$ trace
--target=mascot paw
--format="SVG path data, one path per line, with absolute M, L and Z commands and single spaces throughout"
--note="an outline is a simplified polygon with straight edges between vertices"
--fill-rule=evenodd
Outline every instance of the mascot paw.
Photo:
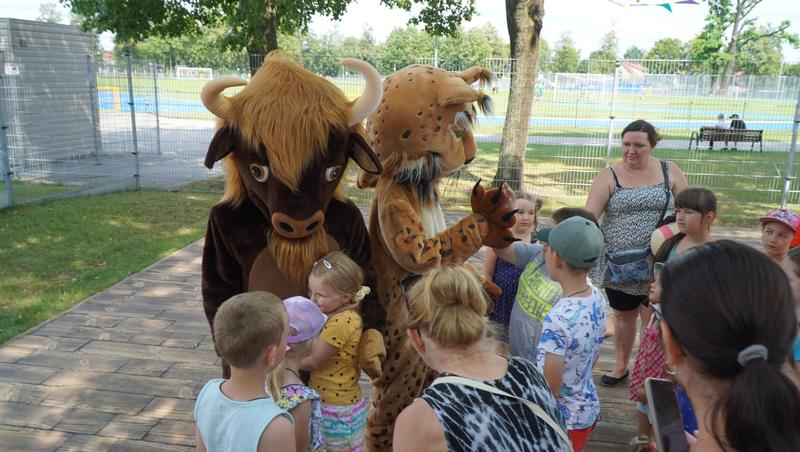
M 357 356 L 359 365 L 364 372 L 372 379 L 380 377 L 382 370 L 382 362 L 386 356 L 386 351 L 383 336 L 377 329 L 369 329 L 362 332 Z
M 509 229 L 515 224 L 515 215 L 516 211 L 513 207 L 513 194 L 510 188 L 505 184 L 499 188 L 485 190 L 479 180 L 473 188 L 471 198 L 472 211 L 483 216 L 489 224 L 489 231 L 483 244 L 493 248 L 505 248 L 518 239 L 515 238 Z

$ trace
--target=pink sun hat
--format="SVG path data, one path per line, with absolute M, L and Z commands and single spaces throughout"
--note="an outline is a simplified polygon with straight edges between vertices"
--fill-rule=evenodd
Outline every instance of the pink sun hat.
M 300 296 L 296 296 L 283 300 L 283 303 L 289 315 L 289 327 L 295 330 L 295 334 L 287 336 L 287 343 L 296 343 L 303 342 L 318 335 L 327 320 L 327 316 L 321 312 L 317 305 L 308 298 Z
M 784 224 L 795 232 L 797 232 L 800 227 L 800 216 L 788 209 L 776 209 L 759 218 L 762 225 L 763 225 L 769 222 L 776 222 Z

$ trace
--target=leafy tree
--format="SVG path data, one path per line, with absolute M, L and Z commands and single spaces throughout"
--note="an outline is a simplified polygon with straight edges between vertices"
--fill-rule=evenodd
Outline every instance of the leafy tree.
M 589 57 L 589 72 L 594 73 L 613 73 L 618 52 L 618 39 L 614 30 L 612 29 L 603 36 L 600 43 L 600 49 L 592 52 Z
M 539 55 L 537 65 L 539 73 L 549 72 L 552 59 L 552 51 L 548 42 L 542 37 L 539 42 Z
M 454 35 L 462 22 L 471 20 L 476 12 L 475 0 L 381 0 L 382 3 L 390 7 L 395 7 L 407 11 L 411 11 L 421 7 L 420 12 L 409 20 L 409 25 L 422 25 L 424 31 L 434 36 L 445 36 Z
M 418 59 L 422 59 L 433 58 L 433 39 L 426 33 L 417 29 L 411 25 L 404 28 L 396 28 L 388 35 L 386 40 L 380 47 L 378 51 L 378 70 L 383 74 L 389 74 L 402 67 L 418 62 Z
M 251 54 L 261 55 L 278 48 L 278 32 L 290 35 L 297 31 L 306 31 L 313 15 L 317 14 L 339 20 L 353 0 L 196 0 L 187 1 L 167 0 L 148 0 L 147 6 L 132 10 L 130 0 L 59 0 L 87 19 L 86 27 L 97 30 L 108 30 L 117 34 L 121 42 L 135 42 L 150 36 L 178 37 L 187 34 L 199 34 L 203 27 L 212 27 L 224 22 L 228 29 L 224 43 L 226 47 L 234 50 L 245 49 Z M 410 11 L 420 11 L 410 21 L 416 24 L 423 24 L 426 30 L 439 35 L 447 35 L 455 32 L 461 21 L 470 20 L 475 13 L 474 0 L 381 0 L 382 4 Z M 261 61 L 260 55 L 250 63 L 253 71 Z
M 449 70 L 462 70 L 472 66 L 478 66 L 485 65 L 488 58 L 508 58 L 508 48 L 502 41 L 495 27 L 489 24 L 479 27 L 475 27 L 467 30 L 460 28 L 454 35 L 441 38 L 439 42 L 439 56 L 443 61 L 443 68 Z
M 555 50 L 552 59 L 550 70 L 555 73 L 573 73 L 577 71 L 580 63 L 580 54 L 573 41 L 569 33 L 565 32 L 561 36 L 555 46 Z
M 634 45 L 626 50 L 623 57 L 624 59 L 635 60 L 644 58 L 645 52 L 644 50 L 639 48 Z
M 494 185 L 507 181 L 513 189 L 520 189 L 523 182 L 525 152 L 527 148 L 530 118 L 540 50 L 540 37 L 544 13 L 544 0 L 506 0 L 506 15 L 510 42 L 511 56 L 513 63 L 507 109 L 502 134 L 498 164 L 495 174 Z
M 348 57 L 357 58 L 368 62 L 373 65 L 376 65 L 378 60 L 378 47 L 376 43 L 370 27 L 365 27 L 359 38 L 349 37 L 344 38 L 341 44 L 341 56 Z
M 655 42 L 652 48 L 645 54 L 645 59 L 654 60 L 678 60 L 684 58 L 684 54 L 682 42 L 676 38 L 662 38 Z
M 61 23 L 64 18 L 56 3 L 50 2 L 46 2 L 39 5 L 39 15 L 35 20 L 49 23 Z
M 766 75 L 775 76 L 779 74 L 781 68 L 782 56 L 782 42 L 774 36 L 769 35 L 764 27 L 755 27 L 744 33 L 756 33 L 761 36 L 753 40 L 749 40 L 741 47 L 736 59 L 736 65 L 737 69 L 754 75 Z
M 787 76 L 791 76 L 800 77 L 800 63 L 793 63 L 795 64 L 785 65 L 782 72 L 782 75 Z
M 703 30 L 693 42 L 691 52 L 692 56 L 700 58 L 716 73 L 719 68 L 723 68 L 718 89 L 722 92 L 726 91 L 736 68 L 738 54 L 743 47 L 763 37 L 773 37 L 781 43 L 788 42 L 796 46 L 800 43 L 797 36 L 787 31 L 790 25 L 789 21 L 785 20 L 776 26 L 768 25 L 758 28 L 754 25 L 758 17 L 752 16 L 754 9 L 764 0 L 708 0 L 709 12 L 706 18 L 706 25 Z

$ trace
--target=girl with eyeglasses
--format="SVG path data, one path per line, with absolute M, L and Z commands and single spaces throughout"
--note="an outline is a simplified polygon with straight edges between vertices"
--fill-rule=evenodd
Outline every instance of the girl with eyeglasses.
M 301 361 L 300 368 L 312 372 L 308 385 L 320 394 L 322 402 L 322 422 L 321 429 L 327 451 L 363 450 L 366 424 L 366 403 L 358 383 L 361 371 L 357 358 L 362 329 L 362 320 L 357 310 L 359 303 L 369 292 L 369 288 L 363 285 L 364 275 L 360 267 L 342 252 L 332 252 L 315 262 L 308 280 L 309 297 L 328 318 L 317 339 L 313 342 L 310 356 Z

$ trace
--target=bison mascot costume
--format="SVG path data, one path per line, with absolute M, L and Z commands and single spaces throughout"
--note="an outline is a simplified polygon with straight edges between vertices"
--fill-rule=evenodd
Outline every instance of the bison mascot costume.
M 202 263 L 202 293 L 205 312 L 212 329 L 215 315 L 222 303 L 232 296 L 247 291 L 268 291 L 282 298 L 308 294 L 307 279 L 313 263 L 329 251 L 341 250 L 362 267 L 373 293 L 360 304 L 364 327 L 359 354 L 362 367 L 375 377 L 380 371 L 380 359 L 384 353 L 381 331 L 385 321 L 385 310 L 377 300 L 369 237 L 360 210 L 344 196 L 339 186 L 350 159 L 368 174 L 380 174 L 382 165 L 365 140 L 362 122 L 377 106 L 381 98 L 381 81 L 373 66 L 357 60 L 344 60 L 343 64 L 361 73 L 366 83 L 365 93 L 352 102 L 331 82 L 304 69 L 276 53 L 271 53 L 249 82 L 230 77 L 211 80 L 202 90 L 202 100 L 207 109 L 220 119 L 220 125 L 210 144 L 205 161 L 208 169 L 221 159 L 225 170 L 225 191 L 221 201 L 210 210 Z M 229 97 L 222 94 L 224 89 L 244 85 L 239 93 Z M 223 362 L 223 375 L 229 376 L 229 368 Z

